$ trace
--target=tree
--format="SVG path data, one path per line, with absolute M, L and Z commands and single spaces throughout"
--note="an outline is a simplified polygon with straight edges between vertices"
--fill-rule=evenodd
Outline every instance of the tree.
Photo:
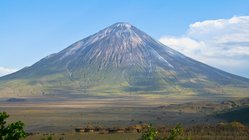
M 5 112 L 0 112 L 0 140 L 19 140 L 21 138 L 25 138 L 27 134 L 26 133 L 23 128 L 24 128 L 24 123 L 20 121 L 19 121 L 9 124 L 6 123 L 6 119 L 10 116 Z

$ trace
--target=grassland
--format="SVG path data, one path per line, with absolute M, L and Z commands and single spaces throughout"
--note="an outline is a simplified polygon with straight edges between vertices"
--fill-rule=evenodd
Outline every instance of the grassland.
M 9 122 L 21 120 L 26 124 L 25 130 L 36 135 L 29 136 L 27 139 L 33 140 L 45 138 L 51 135 L 56 139 L 85 139 L 89 140 L 93 139 L 97 140 L 114 139 L 121 139 L 133 140 L 137 139 L 142 135 L 139 133 L 111 134 L 79 133 L 75 133 L 74 130 L 77 127 L 84 127 L 88 125 L 98 126 L 111 128 L 114 127 L 125 127 L 136 124 L 145 123 L 151 123 L 156 126 L 164 125 L 171 127 L 180 122 L 185 128 L 188 128 L 199 125 L 215 125 L 222 121 L 226 121 L 225 119 L 217 117 L 217 112 L 228 109 L 233 109 L 236 107 L 242 105 L 238 102 L 222 102 L 217 98 L 217 102 L 208 102 L 209 99 L 201 98 L 191 98 L 193 99 L 174 97 L 176 98 L 169 98 L 166 96 L 138 96 L 119 96 L 110 98 L 96 97 L 79 97 L 79 95 L 67 96 L 62 96 L 52 95 L 48 97 L 34 98 L 28 98 L 15 102 L 10 102 L 5 99 L 1 99 L 0 104 L 0 111 L 7 111 L 10 115 Z M 185 134 L 197 140 L 214 138 L 221 139 L 225 137 L 228 139 L 234 138 L 234 135 L 228 135 L 226 131 L 223 135 L 216 134 L 215 130 L 208 129 L 208 133 L 191 131 Z M 243 133 L 238 135 L 244 140 L 248 133 Z

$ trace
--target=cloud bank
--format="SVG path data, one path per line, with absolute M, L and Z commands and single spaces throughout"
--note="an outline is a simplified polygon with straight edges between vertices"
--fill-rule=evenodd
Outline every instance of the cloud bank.
M 6 75 L 17 71 L 17 69 L 13 69 L 2 67 L 0 67 L 0 77 Z
M 162 36 L 159 41 L 168 46 L 190 57 L 202 62 L 229 72 L 243 76 L 249 77 L 249 16 L 235 16 L 229 19 L 225 19 L 209 20 L 197 22 L 190 24 L 188 29 L 184 35 L 180 36 Z

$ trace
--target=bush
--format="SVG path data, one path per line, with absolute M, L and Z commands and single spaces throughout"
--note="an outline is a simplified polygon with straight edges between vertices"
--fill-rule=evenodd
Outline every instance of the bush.
M 245 128 L 245 126 L 241 123 L 237 121 L 234 121 L 230 123 L 229 126 L 230 128 L 235 129 L 241 130 Z
M 47 138 L 43 138 L 42 140 L 53 140 L 52 136 L 48 136 Z
M 6 123 L 6 119 L 10 116 L 5 112 L 0 112 L 0 140 L 19 140 L 20 138 L 24 138 L 26 137 L 26 133 L 23 128 L 24 127 L 24 123 L 20 121 L 13 123 L 7 125 Z
M 183 135 L 184 130 L 183 129 L 180 124 L 177 124 L 176 127 L 175 126 L 172 130 L 171 128 L 169 135 L 165 140 L 177 140 L 177 138 L 178 138 L 182 140 L 191 140 L 188 138 L 184 138 Z
M 159 133 L 156 129 L 157 128 L 152 127 L 152 125 L 148 125 L 147 129 L 145 131 L 142 135 L 142 140 L 157 140 L 157 137 Z
M 183 135 L 184 130 L 183 129 L 180 124 L 178 124 L 173 128 L 171 129 L 168 136 L 164 137 L 160 137 L 158 130 L 150 125 L 148 127 L 144 133 L 142 135 L 142 140 L 190 140 L 190 138 L 184 138 Z

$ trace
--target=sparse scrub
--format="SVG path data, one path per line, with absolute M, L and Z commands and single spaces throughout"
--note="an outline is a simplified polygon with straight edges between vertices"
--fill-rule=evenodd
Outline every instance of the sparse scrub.
M 158 130 L 155 128 L 151 126 L 153 125 L 149 125 L 145 132 L 142 135 L 142 140 L 190 140 L 190 138 L 187 138 L 183 137 L 183 133 L 184 131 L 180 124 L 178 124 L 173 128 L 171 129 L 168 135 L 169 136 L 162 136 L 160 135 Z
M 158 137 L 159 133 L 157 129 L 153 127 L 151 126 L 153 125 L 148 125 L 147 129 L 145 131 L 142 135 L 142 140 L 158 140 Z
M 53 137 L 51 136 L 46 137 L 48 138 L 44 138 L 41 140 L 53 140 Z
M 171 129 L 168 137 L 162 139 L 165 140 L 178 140 L 176 139 L 185 140 L 190 140 L 190 138 L 184 138 L 183 135 L 184 130 L 179 123 L 178 125 L 177 123 L 176 127 L 175 127 Z

